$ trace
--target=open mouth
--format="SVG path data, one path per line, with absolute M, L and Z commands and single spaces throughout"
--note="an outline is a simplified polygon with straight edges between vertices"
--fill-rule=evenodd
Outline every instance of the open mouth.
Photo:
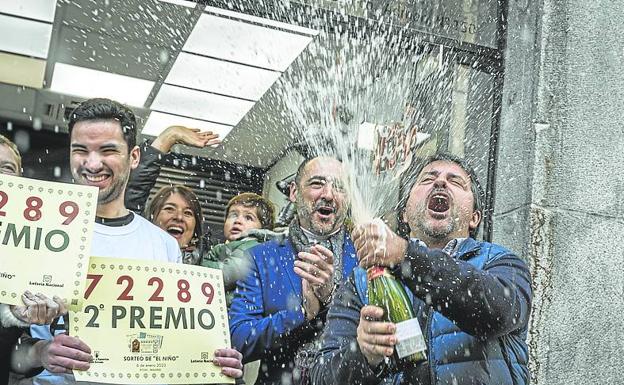
M 449 210 L 450 206 L 449 199 L 448 195 L 441 193 L 435 193 L 430 197 L 427 208 L 438 213 L 443 213 Z
M 323 216 L 328 216 L 334 213 L 335 211 L 336 210 L 332 207 L 324 206 L 323 207 L 319 207 L 316 211 Z
M 181 237 L 184 232 L 184 230 L 182 227 L 178 226 L 169 226 L 166 230 L 167 232 L 175 238 L 177 238 Z
M 229 232 L 229 235 L 226 237 L 230 240 L 235 240 L 240 239 L 244 231 L 242 228 L 238 227 L 232 227 Z

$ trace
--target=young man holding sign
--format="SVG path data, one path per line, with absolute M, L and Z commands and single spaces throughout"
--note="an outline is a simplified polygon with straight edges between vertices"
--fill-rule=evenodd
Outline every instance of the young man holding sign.
M 106 99 L 91 99 L 80 104 L 71 114 L 69 123 L 70 143 L 70 164 L 73 177 L 76 182 L 83 185 L 95 186 L 99 188 L 96 222 L 93 235 L 91 255 L 95 256 L 181 263 L 180 250 L 174 238 L 145 219 L 129 211 L 124 204 L 124 194 L 130 171 L 138 166 L 140 154 L 139 149 L 136 145 L 136 121 L 132 111 L 119 103 Z M 15 371 L 23 373 L 39 368 L 45 369 L 32 380 L 32 384 L 72 384 L 76 382 L 71 370 L 87 370 L 92 359 L 91 350 L 83 341 L 66 334 L 66 320 L 61 320 L 51 325 L 30 327 L 33 340 L 29 345 L 23 343 L 14 355 L 12 366 Z M 234 378 L 242 376 L 241 354 L 232 349 L 222 349 L 215 352 L 214 364 L 223 367 L 223 373 Z

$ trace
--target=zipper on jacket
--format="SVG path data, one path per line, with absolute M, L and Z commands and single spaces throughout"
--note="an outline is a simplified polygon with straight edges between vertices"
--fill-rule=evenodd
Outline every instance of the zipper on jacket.
M 431 306 L 427 306 L 427 312 L 426 310 L 427 318 L 426 327 L 427 333 L 427 337 L 429 349 L 428 359 L 429 367 L 430 381 L 430 385 L 434 385 L 433 358 L 433 347 L 431 331 L 431 325 L 433 313 Z

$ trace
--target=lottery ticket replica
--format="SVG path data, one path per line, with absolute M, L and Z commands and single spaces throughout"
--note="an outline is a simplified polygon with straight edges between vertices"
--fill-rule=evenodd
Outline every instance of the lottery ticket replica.
M 70 334 L 79 338 L 90 346 L 94 360 L 88 372 L 73 371 L 76 380 L 120 384 L 179 384 L 234 383 L 234 380 L 221 374 L 220 368 L 212 364 L 215 349 L 230 347 L 230 339 L 222 274 L 220 270 L 188 265 L 112 258 L 91 257 L 82 311 L 70 315 Z
M 36 293 L 42 293 L 52 298 L 55 294 L 72 304 L 82 297 L 89 257 L 91 239 L 96 210 L 98 188 L 61 183 L 43 181 L 0 174 L 0 303 L 21 304 L 21 294 L 26 290 Z

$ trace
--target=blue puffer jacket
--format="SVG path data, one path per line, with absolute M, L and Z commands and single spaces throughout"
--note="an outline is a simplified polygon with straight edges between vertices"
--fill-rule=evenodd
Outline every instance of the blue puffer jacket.
M 268 385 L 293 384 L 294 355 L 302 345 L 313 340 L 321 331 L 326 311 L 321 311 L 314 320 L 307 320 L 302 310 L 302 279 L 293 271 L 297 253 L 290 241 L 280 242 L 273 240 L 253 247 L 249 252 L 253 258 L 250 272 L 246 278 L 237 282 L 237 287 L 230 310 L 230 329 L 232 340 L 232 346 L 242 353 L 244 363 L 259 359 L 263 362 L 255 385 Z M 349 236 L 345 231 L 343 252 L 341 257 L 343 277 L 345 281 L 357 263 L 355 249 Z
M 474 384 L 503 385 L 528 385 L 528 350 L 525 342 L 532 294 L 528 268 L 522 260 L 503 247 L 491 243 L 479 242 L 469 238 L 464 241 L 452 257 L 440 250 L 428 249 L 411 240 L 404 266 L 394 272 L 400 276 L 402 271 L 412 273 L 401 278 L 411 298 L 426 339 L 428 361 L 404 372 L 392 372 L 387 368 L 370 368 L 356 341 L 360 309 L 368 302 L 366 272 L 358 268 L 337 295 L 328 315 L 318 359 L 312 370 L 313 384 L 410 384 L 461 385 Z

